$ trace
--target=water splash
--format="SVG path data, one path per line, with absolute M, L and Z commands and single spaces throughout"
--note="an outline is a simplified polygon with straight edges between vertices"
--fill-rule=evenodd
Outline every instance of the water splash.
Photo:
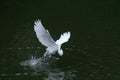
M 20 63 L 20 65 L 25 66 L 26 66 L 30 67 L 33 71 L 32 70 L 32 75 L 39 75 L 43 74 L 45 76 L 42 76 L 42 79 L 45 80 L 66 80 L 64 79 L 70 80 L 74 80 L 75 76 L 76 77 L 74 72 L 70 70 L 71 71 L 65 71 L 60 68 L 59 68 L 55 65 L 56 63 L 54 62 L 58 62 L 56 61 L 60 59 L 58 58 L 57 58 L 54 56 L 51 57 L 46 59 L 42 57 L 38 58 L 34 56 L 33 56 L 28 60 L 24 61 Z
M 50 64 L 51 62 L 55 62 L 60 59 L 53 56 L 49 57 L 45 57 L 43 56 L 39 58 L 38 58 L 35 56 L 30 56 L 32 57 L 28 60 L 21 62 L 20 65 L 25 66 L 39 66 L 45 64 Z
M 28 60 L 21 62 L 20 65 L 25 66 L 36 66 L 38 63 L 39 65 L 42 64 L 44 59 L 42 57 L 38 58 L 34 57 L 36 56 L 30 56 L 32 57 Z

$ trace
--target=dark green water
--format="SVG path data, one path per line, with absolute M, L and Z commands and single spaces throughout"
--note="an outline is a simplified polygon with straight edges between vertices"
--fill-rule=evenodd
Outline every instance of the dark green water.
M 63 1 L 43 1 L 39 0 L 33 1 L 28 0 L 24 1 L 24 0 L 17 1 L 11 0 L 12 1 L 7 0 L 3 0 L 0 4 L 0 37 L 1 35 L 0 42 L 0 80 L 119 80 L 120 78 L 120 6 L 118 0 L 104 1 L 105 0 L 99 1 L 93 0 L 91 1 L 87 0 L 78 2 L 69 0 Z M 43 55 L 45 51 L 45 47 L 40 44 L 37 39 L 35 33 L 33 29 L 34 21 L 37 19 L 41 19 L 43 24 L 45 28 L 49 30 L 53 38 L 56 40 L 59 38 L 60 34 L 66 31 L 71 31 L 71 38 L 69 42 L 65 43 L 62 47 L 64 51 L 64 54 L 62 58 L 58 60 L 53 60 L 48 65 L 44 64 L 39 66 L 29 66 L 27 67 L 20 65 L 20 63 L 31 59 L 32 56 L 36 56 L 38 58 Z

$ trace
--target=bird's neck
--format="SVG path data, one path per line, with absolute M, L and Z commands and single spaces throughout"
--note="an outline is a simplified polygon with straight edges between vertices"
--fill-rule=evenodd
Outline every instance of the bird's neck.
M 61 50 L 61 45 L 58 45 L 58 50 Z

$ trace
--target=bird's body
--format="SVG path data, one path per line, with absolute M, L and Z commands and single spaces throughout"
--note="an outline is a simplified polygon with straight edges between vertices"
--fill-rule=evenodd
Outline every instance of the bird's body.
M 57 52 L 58 48 L 58 45 L 55 45 L 51 46 L 47 48 L 46 47 L 46 51 L 44 55 L 44 56 L 48 55 L 52 55 L 56 53 L 54 52 Z
M 44 53 L 44 57 L 48 55 L 49 56 L 54 55 L 52 54 L 56 54 L 54 53 L 58 51 L 58 53 L 61 57 L 63 54 L 63 50 L 61 49 L 61 45 L 69 40 L 71 34 L 69 33 L 71 32 L 66 32 L 61 35 L 60 38 L 61 39 L 59 39 L 55 42 L 50 35 L 49 31 L 44 28 L 40 20 L 36 20 L 38 21 L 35 21 L 34 30 L 36 33 L 36 35 L 40 43 L 46 47 L 47 47 L 46 50 L 45 55 Z

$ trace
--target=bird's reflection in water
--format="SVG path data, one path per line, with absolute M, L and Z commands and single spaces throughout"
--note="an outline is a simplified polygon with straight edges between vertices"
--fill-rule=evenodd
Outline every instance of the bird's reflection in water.
M 59 59 L 55 57 L 46 58 L 48 59 L 46 60 L 45 61 L 43 57 L 37 58 L 32 56 L 31 59 L 21 62 L 20 65 L 24 66 L 25 68 L 26 66 L 31 68 L 34 72 L 33 76 L 34 75 L 45 74 L 45 77 L 42 78 L 45 80 L 64 80 L 65 76 L 65 71 L 64 73 L 61 69 L 57 68 L 53 68 L 53 63 L 54 63 Z
M 43 79 L 45 80 L 64 80 L 65 76 L 65 72 L 60 71 L 62 70 L 56 69 L 47 73 L 49 75 L 45 78 Z

